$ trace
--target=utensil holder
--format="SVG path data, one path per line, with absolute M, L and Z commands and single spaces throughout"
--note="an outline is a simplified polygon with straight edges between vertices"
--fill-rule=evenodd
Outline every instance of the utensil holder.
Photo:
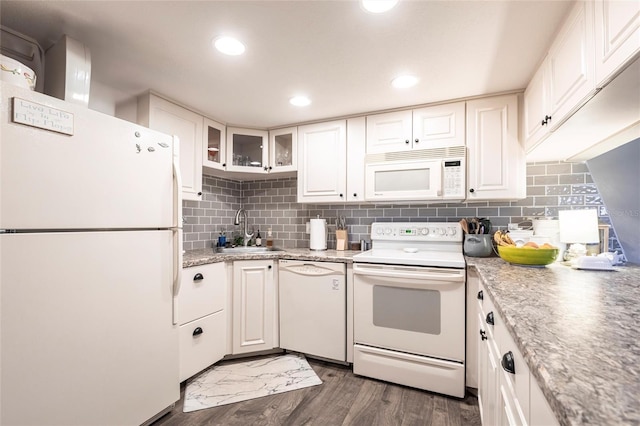
M 465 255 L 473 257 L 487 257 L 491 255 L 492 251 L 492 234 L 465 234 L 463 249 Z
M 336 250 L 342 251 L 347 249 L 347 231 L 345 230 L 336 230 Z

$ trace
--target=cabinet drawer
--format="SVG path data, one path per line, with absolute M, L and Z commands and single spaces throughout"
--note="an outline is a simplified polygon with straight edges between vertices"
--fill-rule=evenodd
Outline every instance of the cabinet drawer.
M 221 310 L 223 309 L 226 303 L 226 277 L 225 262 L 217 263 L 187 268 L 183 269 L 180 291 L 178 295 L 177 312 L 176 311 L 178 324 L 182 325 Z
M 501 384 L 506 388 L 505 390 L 512 395 L 513 403 L 511 407 L 513 415 L 518 424 L 529 424 L 529 397 L 530 373 L 525 361 L 514 341 L 501 318 L 497 316 L 494 335 L 498 348 L 498 361 L 500 365 Z M 515 369 L 515 373 L 508 372 L 505 365 L 511 355 Z
M 224 311 L 220 311 L 200 319 L 180 326 L 179 333 L 180 361 L 180 382 L 184 381 L 198 372 L 220 360 L 225 354 L 226 330 L 226 315 Z

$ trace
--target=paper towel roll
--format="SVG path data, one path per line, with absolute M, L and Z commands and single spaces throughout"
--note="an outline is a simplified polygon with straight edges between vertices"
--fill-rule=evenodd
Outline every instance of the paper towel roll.
M 310 219 L 310 250 L 327 250 L 327 225 L 325 219 Z

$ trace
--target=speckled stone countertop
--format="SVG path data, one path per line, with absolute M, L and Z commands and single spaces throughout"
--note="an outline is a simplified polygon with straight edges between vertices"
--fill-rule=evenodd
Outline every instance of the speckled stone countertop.
M 352 263 L 352 256 L 362 252 L 349 250 L 341 251 L 333 250 L 317 251 L 304 248 L 286 249 L 279 251 L 255 253 L 237 254 L 225 254 L 217 253 L 211 248 L 206 249 L 199 249 L 186 251 L 183 257 L 183 267 L 188 267 L 220 262 L 238 260 L 277 259 L 281 258 L 314 261 L 328 261 L 346 263 Z
M 617 266 L 615 271 L 594 271 L 576 270 L 558 263 L 539 268 L 510 265 L 499 258 L 478 258 L 466 257 L 468 266 L 477 270 L 492 300 L 561 425 L 639 425 L 640 419 L 640 265 Z

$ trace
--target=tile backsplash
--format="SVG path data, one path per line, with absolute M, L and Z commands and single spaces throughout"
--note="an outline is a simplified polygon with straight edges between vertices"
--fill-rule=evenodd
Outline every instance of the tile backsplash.
M 328 247 L 335 248 L 335 219 L 338 215 L 345 216 L 350 241 L 369 240 L 370 224 L 375 221 L 432 221 L 457 222 L 464 217 L 485 217 L 490 219 L 494 227 L 505 229 L 509 223 L 519 223 L 531 218 L 542 217 L 557 219 L 559 210 L 581 208 L 598 208 L 600 224 L 610 224 L 609 216 L 586 164 L 561 162 L 527 163 L 527 198 L 512 202 L 426 203 L 400 204 L 297 204 L 297 179 L 293 178 L 240 182 L 216 177 L 205 176 L 203 183 L 203 201 L 184 201 L 183 214 L 186 220 L 184 227 L 184 245 L 186 250 L 213 246 L 220 232 L 225 231 L 228 239 L 234 235 L 240 235 L 239 226 L 233 225 L 235 211 L 242 206 L 248 213 L 248 228 L 259 232 L 266 239 L 267 228 L 273 228 L 274 246 L 286 248 L 309 248 L 309 235 L 305 233 L 307 221 L 318 216 L 327 219 L 329 226 Z M 614 230 L 610 229 L 609 250 L 620 249 Z

